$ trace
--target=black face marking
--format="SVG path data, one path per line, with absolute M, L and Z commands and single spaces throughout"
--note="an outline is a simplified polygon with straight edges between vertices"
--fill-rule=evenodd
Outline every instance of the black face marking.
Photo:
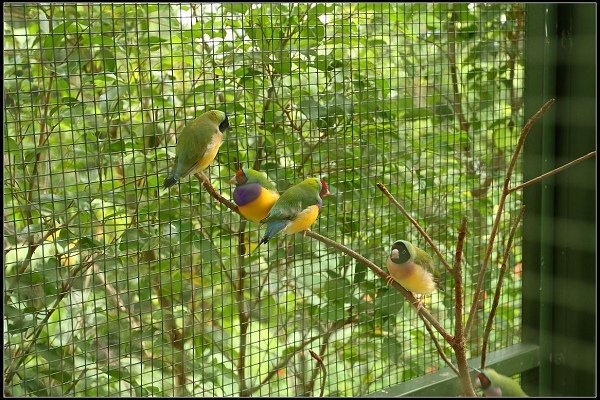
M 409 261 L 411 257 L 411 255 L 406 245 L 401 241 L 396 241 L 392 246 L 392 250 L 397 250 L 399 254 L 398 253 L 398 257 L 392 259 L 393 262 L 399 264 L 405 263 Z
M 222 132 L 225 132 L 226 130 L 231 128 L 227 115 L 224 120 L 223 120 L 219 126 L 219 130 Z

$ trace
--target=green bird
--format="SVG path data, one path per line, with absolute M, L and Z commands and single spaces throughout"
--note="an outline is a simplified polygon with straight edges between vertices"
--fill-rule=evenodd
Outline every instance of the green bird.
M 163 189 L 171 187 L 180 179 L 189 175 L 202 172 L 214 159 L 223 141 L 223 134 L 230 126 L 227 116 L 223 111 L 213 110 L 204 113 L 185 126 L 178 138 L 176 148 L 176 155 L 173 168 L 171 172 L 164 181 Z
M 486 368 L 482 370 L 475 370 L 478 372 L 477 376 L 478 380 L 474 384 L 483 389 L 484 395 L 486 397 L 528 397 L 519 384 L 509 377 L 498 373 L 493 368 Z
M 288 235 L 307 230 L 316 221 L 323 203 L 322 199 L 331 194 L 326 183 L 323 179 L 313 178 L 308 178 L 301 182 L 291 187 L 281 194 L 279 198 L 271 208 L 267 217 L 260 221 L 268 226 L 262 239 L 260 240 L 259 245 L 267 242 L 280 231 Z
M 391 284 L 392 279 L 396 281 L 406 289 L 411 292 L 422 295 L 430 295 L 436 288 L 436 284 L 434 274 L 434 265 L 432 257 L 423 250 L 404 240 L 399 240 L 393 243 L 390 253 L 386 261 L 386 265 L 390 275 L 388 279 L 388 285 Z

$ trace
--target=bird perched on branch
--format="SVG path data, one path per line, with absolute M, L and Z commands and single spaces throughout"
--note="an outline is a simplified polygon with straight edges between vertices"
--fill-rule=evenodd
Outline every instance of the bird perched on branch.
M 493 368 L 486 368 L 482 370 L 475 370 L 478 372 L 475 386 L 482 388 L 485 397 L 528 397 L 519 384 L 509 377 L 498 373 Z
M 323 198 L 331 194 L 326 183 L 323 179 L 313 178 L 308 178 L 301 182 L 291 187 L 284 192 L 273 206 L 267 216 L 261 222 L 267 225 L 266 231 L 262 239 L 260 240 L 259 245 L 267 242 L 280 231 L 287 235 L 307 230 L 316 221 L 323 203 Z
M 396 281 L 406 289 L 416 294 L 423 295 L 430 295 L 436 288 L 433 259 L 426 252 L 407 241 L 403 240 L 399 240 L 393 243 L 390 253 L 386 261 L 386 265 L 390 275 L 388 279 L 388 286 L 392 279 Z
M 264 219 L 280 196 L 274 183 L 267 177 L 266 173 L 249 168 L 238 169 L 238 170 L 230 182 L 237 185 L 233 192 L 233 201 L 237 204 L 241 215 L 247 219 L 254 222 L 259 222 Z
M 191 174 L 202 173 L 214 159 L 223 141 L 223 135 L 230 126 L 227 116 L 223 111 L 213 110 L 204 113 L 186 125 L 178 137 L 176 148 L 176 155 L 173 168 L 171 172 L 167 177 L 164 182 L 163 188 L 168 188 L 174 185 L 178 180 Z

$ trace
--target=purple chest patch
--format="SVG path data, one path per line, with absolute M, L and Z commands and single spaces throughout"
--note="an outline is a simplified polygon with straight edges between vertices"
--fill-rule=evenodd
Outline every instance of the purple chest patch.
M 246 184 L 235 188 L 233 194 L 233 198 L 235 202 L 238 206 L 243 206 L 253 201 L 258 198 L 261 192 L 262 188 L 259 183 L 253 183 L 251 184 Z

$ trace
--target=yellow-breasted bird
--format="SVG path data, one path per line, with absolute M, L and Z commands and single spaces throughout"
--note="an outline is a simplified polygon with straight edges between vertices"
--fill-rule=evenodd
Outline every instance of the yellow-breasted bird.
M 261 222 L 267 225 L 266 231 L 262 239 L 260 240 L 259 245 L 267 242 L 280 231 L 288 235 L 307 230 L 316 220 L 323 203 L 322 198 L 331 194 L 324 180 L 316 178 L 308 178 L 301 182 L 291 187 L 284 192 L 273 206 L 267 216 Z
M 528 397 L 519 384 L 510 377 L 500 374 L 491 368 L 486 368 L 482 370 L 476 370 L 478 373 L 475 385 L 483 389 L 484 395 L 486 397 Z
M 171 172 L 167 177 L 164 182 L 163 188 L 168 188 L 176 183 L 180 179 L 192 174 L 202 172 L 214 159 L 223 141 L 223 134 L 230 126 L 227 116 L 223 111 L 213 110 L 204 113 L 186 125 L 178 137 L 176 148 L 176 155 L 173 168 Z
M 434 276 L 434 266 L 432 257 L 423 250 L 404 240 L 399 240 L 393 243 L 390 253 L 386 261 L 386 265 L 390 275 L 388 284 L 391 284 L 391 279 L 395 280 L 406 289 L 416 294 L 425 295 L 431 294 L 436 288 L 436 284 Z
M 274 183 L 267 177 L 266 173 L 249 168 L 237 169 L 236 175 L 232 178 L 230 182 L 237 185 L 233 192 L 233 201 L 237 204 L 241 215 L 247 219 L 254 222 L 259 222 L 264 219 L 280 196 Z

